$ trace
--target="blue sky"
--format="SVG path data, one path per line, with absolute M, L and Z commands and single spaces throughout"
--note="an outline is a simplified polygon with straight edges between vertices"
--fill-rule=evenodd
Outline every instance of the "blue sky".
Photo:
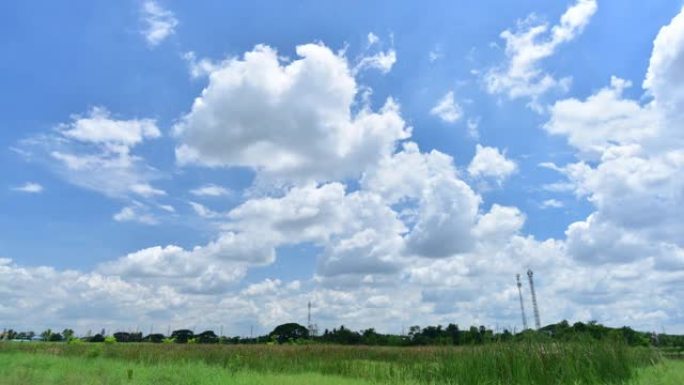
M 427 6 L 405 2 L 346 2 L 334 5 L 317 2 L 186 2 L 174 1 L 72 2 L 68 5 L 34 1 L 0 4 L 1 85 L 0 152 L 0 271 L 11 299 L 0 311 L 0 325 L 15 327 L 129 328 L 140 323 L 203 326 L 229 325 L 237 335 L 253 324 L 265 330 L 280 322 L 302 319 L 307 301 L 314 300 L 318 322 L 323 326 L 349 325 L 397 332 L 404 323 L 476 323 L 520 328 L 513 276 L 531 267 L 537 272 L 544 321 L 596 319 L 614 325 L 627 324 L 647 329 L 682 328 L 681 289 L 676 283 L 684 274 L 684 246 L 678 232 L 682 203 L 682 63 L 684 56 L 684 26 L 681 1 L 635 2 L 581 0 L 574 2 L 519 1 L 475 4 L 444 1 Z M 196 310 L 183 310 L 177 299 L 200 304 Z M 47 295 L 41 285 L 58 288 Z

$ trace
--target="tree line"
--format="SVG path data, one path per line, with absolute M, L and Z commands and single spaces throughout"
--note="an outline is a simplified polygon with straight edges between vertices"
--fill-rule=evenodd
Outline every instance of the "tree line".
M 489 329 L 484 326 L 474 326 L 464 329 L 453 323 L 444 327 L 440 325 L 423 327 L 411 326 L 406 334 L 382 334 L 371 328 L 357 331 L 341 326 L 332 330 L 326 329 L 319 335 L 313 335 L 308 328 L 296 323 L 288 323 L 279 325 L 268 334 L 252 338 L 220 336 L 210 329 L 199 333 L 186 329 L 175 330 L 169 335 L 154 332 L 144 336 L 142 332 L 127 332 L 119 331 L 109 335 L 103 330 L 98 334 L 76 337 L 73 329 L 65 329 L 58 333 L 48 329 L 39 334 L 32 332 L 18 332 L 11 329 L 3 331 L 0 335 L 0 340 L 65 342 L 72 343 L 166 343 L 233 344 L 299 344 L 320 343 L 348 345 L 395 346 L 459 345 L 479 345 L 498 342 L 518 341 L 532 339 L 544 339 L 553 341 L 600 340 L 620 340 L 631 346 L 684 347 L 684 336 L 636 331 L 629 327 L 613 328 L 605 326 L 593 321 L 587 323 L 577 322 L 571 325 L 566 320 L 559 323 L 548 325 L 538 330 L 527 330 L 515 333 L 507 329 L 501 331 Z

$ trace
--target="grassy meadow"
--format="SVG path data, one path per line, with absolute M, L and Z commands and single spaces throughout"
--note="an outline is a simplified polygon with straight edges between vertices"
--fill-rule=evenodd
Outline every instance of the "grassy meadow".
M 671 385 L 683 383 L 684 367 L 681 361 L 663 361 L 657 351 L 647 348 L 633 348 L 618 344 L 599 343 L 513 343 L 466 347 L 421 347 L 407 348 L 319 345 L 288 346 L 254 345 L 103 344 L 29 343 L 0 343 L 0 384 L 285 384 L 318 384 L 322 385 L 345 384 L 489 384 L 549 385 L 554 384 L 656 384 Z

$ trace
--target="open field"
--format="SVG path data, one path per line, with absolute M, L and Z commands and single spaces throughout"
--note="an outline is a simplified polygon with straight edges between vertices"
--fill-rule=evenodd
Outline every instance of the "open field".
M 219 385 L 351 385 L 366 385 L 371 383 L 360 380 L 348 379 L 312 373 L 306 374 L 269 374 L 244 371 L 230 371 L 218 366 L 195 362 L 156 364 L 146 364 L 126 362 L 121 360 L 103 358 L 63 357 L 40 354 L 18 353 L 0 354 L 0 385 L 25 385 L 29 384 L 62 385 L 87 384 L 95 385 L 104 384 L 113 385 L 122 384 Z
M 146 384 L 153 383 L 186 384 L 421 384 L 523 384 L 527 385 L 572 384 L 680 384 L 684 368 L 681 362 L 669 361 L 663 364 L 658 353 L 650 349 L 630 348 L 622 345 L 578 343 L 552 344 L 524 343 L 466 347 L 386 348 L 324 345 L 284 346 L 253 345 L 249 346 L 152 344 L 81 344 L 77 345 L 42 343 L 2 343 L 0 347 L 0 383 L 5 384 L 117 384 L 121 383 Z
M 684 361 L 680 360 L 666 360 L 661 363 L 656 365 L 643 368 L 638 371 L 636 376 L 630 383 L 630 385 L 677 385 L 684 384 Z
M 0 354 L 0 384 L 9 385 L 43 384 L 47 385 L 100 384 L 186 384 L 209 385 L 215 384 L 230 385 L 369 385 L 375 382 L 314 373 L 300 374 L 265 374 L 243 370 L 232 372 L 219 367 L 198 362 L 191 362 L 171 364 L 145 364 L 102 358 L 64 357 L 24 353 Z M 637 375 L 626 384 L 632 385 L 679 385 L 684 383 L 684 361 L 673 361 L 669 360 L 657 365 L 639 369 Z

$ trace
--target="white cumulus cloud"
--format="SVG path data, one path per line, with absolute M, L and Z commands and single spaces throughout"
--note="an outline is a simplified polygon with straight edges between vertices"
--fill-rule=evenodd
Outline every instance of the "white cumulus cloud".
M 476 153 L 467 168 L 469 174 L 474 177 L 479 177 L 492 178 L 499 184 L 518 170 L 518 166 L 514 161 L 509 159 L 498 149 L 494 147 L 486 147 L 479 144 L 476 147 Z
M 570 99 L 557 102 L 551 110 L 552 114 L 544 128 L 553 133 L 566 136 L 569 143 L 576 148 L 580 161 L 558 168 L 574 186 L 575 194 L 588 200 L 596 209 L 585 220 L 572 223 L 566 231 L 568 252 L 579 261 L 592 264 L 625 264 L 647 261 L 652 269 L 683 269 L 684 244 L 680 235 L 684 229 L 680 218 L 684 215 L 684 151 L 682 145 L 684 138 L 680 129 L 684 107 L 681 64 L 684 57 L 684 9 L 666 26 L 662 28 L 655 39 L 649 68 L 644 85 L 653 99 L 645 104 L 624 97 L 620 92 L 629 82 L 613 77 L 610 88 L 604 88 L 583 101 Z
M 559 23 L 551 27 L 546 23 L 540 22 L 533 16 L 529 16 L 526 20 L 518 22 L 517 31 L 506 30 L 499 35 L 506 41 L 505 51 L 507 58 L 507 63 L 489 70 L 484 77 L 487 91 L 493 94 L 504 94 L 513 99 L 521 97 L 530 97 L 535 104 L 537 97 L 554 88 L 566 89 L 570 78 L 556 79 L 541 68 L 540 62 L 554 54 L 559 46 L 572 40 L 581 33 L 597 10 L 597 2 L 593 0 L 577 0 L 561 17 Z
M 350 112 L 358 87 L 345 58 L 339 56 L 323 45 L 309 44 L 298 46 L 296 50 L 300 58 L 286 64 L 281 63 L 275 50 L 261 44 L 241 58 L 227 61 L 209 75 L 209 83 L 188 112 L 174 128 L 180 143 L 176 150 L 177 161 L 181 164 L 193 163 L 211 166 L 246 166 L 275 177 L 287 180 L 329 180 L 358 174 L 369 165 L 392 153 L 396 142 L 409 136 L 410 131 L 399 114 L 399 106 L 390 98 L 377 113 L 366 106 L 355 113 Z
M 643 107 L 636 101 L 622 98 L 623 90 L 632 84 L 616 77 L 612 77 L 610 87 L 603 88 L 583 101 L 573 98 L 560 100 L 553 104 L 550 109 L 551 118 L 543 127 L 550 134 L 566 136 L 569 144 L 579 150 L 582 157 L 594 160 L 615 143 L 639 143 L 648 138 L 652 138 L 659 134 L 657 127 L 659 117 L 658 112 L 651 104 Z
M 118 146 L 131 147 L 142 142 L 145 139 L 151 139 L 158 138 L 161 134 L 154 120 L 150 119 L 144 119 L 120 120 L 112 119 L 111 113 L 105 107 L 93 107 L 86 116 L 77 115 L 73 115 L 71 123 L 60 125 L 59 129 L 65 137 L 84 142 L 109 145 L 113 147 Z

